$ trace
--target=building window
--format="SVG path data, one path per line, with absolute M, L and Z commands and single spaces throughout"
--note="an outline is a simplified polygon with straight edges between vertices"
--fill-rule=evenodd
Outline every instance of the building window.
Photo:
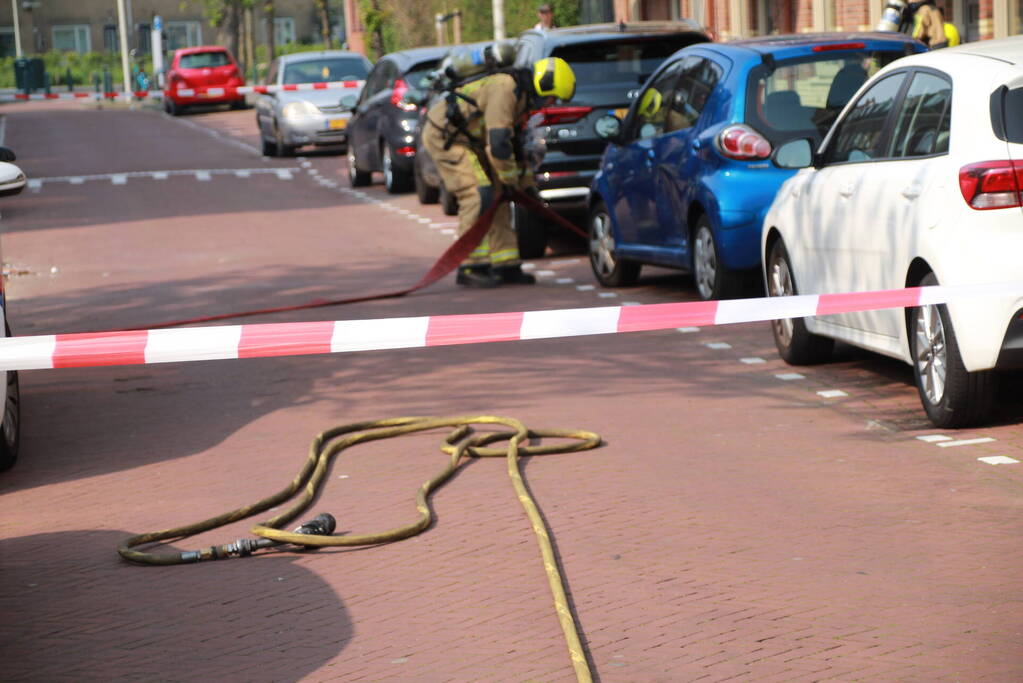
M 103 33 L 103 39 L 104 51 L 112 53 L 119 53 L 120 49 L 119 39 L 117 26 L 108 24 L 104 26 Z
M 294 19 L 289 17 L 274 18 L 274 40 L 276 45 L 281 45 L 296 42 L 295 27 Z
M 171 51 L 181 48 L 200 46 L 202 43 L 202 33 L 200 21 L 178 21 L 172 22 L 168 21 L 165 25 L 163 33 L 163 39 L 166 50 Z
M 136 41 L 137 49 L 140 54 L 151 54 L 151 25 L 148 23 L 138 23 L 136 26 Z
M 52 41 L 53 49 L 57 51 L 67 52 L 86 53 L 91 50 L 89 25 L 64 25 L 52 27 Z
M 12 57 L 16 56 L 16 42 L 13 27 L 0 27 L 0 57 Z

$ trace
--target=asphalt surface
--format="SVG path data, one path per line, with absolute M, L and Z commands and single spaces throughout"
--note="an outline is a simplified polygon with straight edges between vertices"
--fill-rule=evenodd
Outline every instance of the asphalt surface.
M 438 520 L 416 538 L 378 547 L 300 553 L 272 552 L 245 559 L 164 568 L 127 565 L 114 551 L 124 537 L 204 519 L 271 494 L 292 480 L 314 435 L 334 425 L 393 416 L 491 414 L 517 417 L 533 428 L 593 429 L 605 440 L 594 452 L 525 458 L 524 475 L 550 529 L 590 668 L 598 681 L 1017 681 L 1023 679 L 1023 463 L 993 465 L 981 458 L 1023 460 L 1023 399 L 1018 376 L 1007 378 L 992 425 L 958 432 L 935 431 L 922 415 L 909 366 L 843 346 L 826 366 L 792 368 L 779 361 L 765 323 L 686 330 L 332 355 L 22 372 L 23 440 L 19 464 L 0 476 L 0 650 L 5 680 L 454 681 L 571 681 L 574 677 L 533 534 L 499 460 L 472 460 L 431 501 Z M 44 102 L 0 106 L 5 138 L 34 185 L 0 204 L 9 319 L 16 335 L 95 331 L 395 289 L 416 281 L 453 239 L 453 219 L 407 195 L 389 196 L 378 184 L 359 194 L 348 189 L 343 157 L 324 151 L 273 161 L 259 156 L 253 111 L 209 110 L 174 119 L 154 110 Z M 403 298 L 253 318 L 243 322 L 282 322 L 513 311 L 696 299 L 690 278 L 652 269 L 634 289 L 606 290 L 596 286 L 579 244 L 564 239 L 550 257 L 533 263 L 540 284 L 487 291 L 458 289 L 451 278 Z M 378 532 L 413 520 L 415 490 L 445 464 L 437 432 L 363 446 L 338 458 L 316 509 L 338 517 L 340 534 Z M 255 518 L 170 545 L 191 550 L 245 537 Z

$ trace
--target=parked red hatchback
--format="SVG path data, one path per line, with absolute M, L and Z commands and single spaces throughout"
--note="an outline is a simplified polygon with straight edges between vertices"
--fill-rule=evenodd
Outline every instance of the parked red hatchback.
M 226 48 L 219 46 L 202 46 L 178 49 L 175 53 L 167 77 L 163 101 L 165 111 L 172 115 L 179 115 L 185 107 L 193 105 L 230 104 L 232 108 L 244 108 L 246 99 L 229 88 L 245 86 L 244 77 L 235 59 Z M 186 91 L 206 88 L 224 88 L 223 91 L 207 92 L 202 90 L 190 93 Z

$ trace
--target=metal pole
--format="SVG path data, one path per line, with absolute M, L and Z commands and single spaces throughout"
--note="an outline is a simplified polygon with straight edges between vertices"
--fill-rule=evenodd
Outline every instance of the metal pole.
M 456 9 L 453 14 L 453 19 L 454 41 L 457 45 L 462 43 L 461 18 L 461 10 Z
M 494 31 L 494 40 L 503 40 L 506 36 L 505 29 L 504 6 L 504 0 L 492 0 L 492 7 Z
M 444 15 L 438 13 L 435 16 L 435 25 L 437 45 L 443 45 L 446 43 L 445 36 L 446 32 L 444 22 Z
M 120 41 L 123 76 L 124 95 L 126 100 L 130 102 L 132 90 L 130 86 L 131 75 L 129 66 L 128 41 L 126 22 L 126 17 L 125 0 L 117 0 Z
M 20 32 L 20 25 L 18 7 L 18 0 L 11 0 L 12 6 L 14 29 L 16 53 L 16 57 L 19 58 L 23 57 L 23 53 Z

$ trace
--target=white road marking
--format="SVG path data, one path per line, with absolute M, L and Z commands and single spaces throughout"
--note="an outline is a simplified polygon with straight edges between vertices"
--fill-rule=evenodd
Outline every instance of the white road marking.
M 81 177 L 71 177 L 73 178 L 69 178 L 69 183 L 73 185 L 79 185 L 84 183 L 84 179 Z
M 424 224 L 428 224 L 432 221 L 428 218 L 420 218 L 418 219 L 417 219 L 419 223 Z
M 631 306 L 637 306 L 642 305 L 641 302 L 631 301 L 623 301 L 620 305 L 624 307 Z
M 545 269 L 536 271 L 536 275 L 542 277 L 550 277 L 555 275 L 555 271 Z
M 599 292 L 598 295 L 599 298 L 617 298 L 618 294 L 614 292 Z
M 992 465 L 1007 464 L 1018 464 L 1020 461 L 1007 456 L 987 456 L 978 458 L 979 461 Z
M 761 364 L 766 362 L 765 359 L 758 357 L 748 357 L 742 358 L 739 361 L 745 364 Z
M 152 172 L 152 178 L 156 180 L 166 180 L 169 176 L 168 172 L 162 171 Z
M 595 286 L 591 284 L 587 284 L 583 285 L 579 285 L 576 287 L 577 291 L 591 291 L 595 289 Z
M 456 231 L 453 229 L 447 228 L 449 229 L 445 229 L 441 230 L 442 235 L 443 234 L 450 235 L 455 235 Z
M 127 176 L 125 175 L 118 174 L 110 176 L 111 183 L 114 185 L 125 185 L 127 181 Z
M 718 350 L 731 349 L 732 347 L 729 343 L 723 342 L 706 342 L 704 345 L 708 348 Z
M 845 397 L 849 394 L 841 390 L 825 390 L 823 391 L 818 391 L 817 394 L 824 398 L 832 398 Z
M 785 381 L 791 381 L 796 380 L 805 379 L 805 376 L 799 373 L 791 372 L 793 373 L 783 373 L 774 375 L 776 378 Z
M 211 174 L 207 171 L 196 171 L 195 176 L 196 180 L 206 182 L 210 181 L 212 178 Z
M 954 447 L 987 443 L 994 442 L 995 438 L 986 437 L 981 438 L 956 440 L 937 442 L 938 447 Z
M 276 173 L 279 179 L 284 180 L 289 180 L 294 179 L 290 171 L 286 169 L 277 169 Z
M 694 333 L 700 331 L 700 327 L 680 327 L 675 330 L 681 333 Z
M 572 284 L 574 281 L 574 279 L 570 277 L 566 277 L 562 278 L 558 278 L 555 280 L 556 284 Z
M 250 171 L 246 170 L 236 170 L 235 172 L 235 176 L 241 178 L 246 178 L 250 177 L 251 173 Z
M 568 259 L 556 260 L 549 262 L 549 265 L 555 266 L 558 265 L 566 265 L 577 264 L 581 262 L 581 259 Z
M 933 434 L 931 435 L 927 435 L 917 436 L 916 439 L 926 442 L 931 443 L 943 441 L 948 441 L 953 438 L 945 435 L 937 434 Z

